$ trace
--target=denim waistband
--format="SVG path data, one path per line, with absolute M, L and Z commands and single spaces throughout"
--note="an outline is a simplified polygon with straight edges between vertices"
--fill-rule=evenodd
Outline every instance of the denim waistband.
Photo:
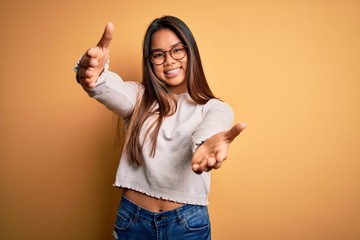
M 153 212 L 143 208 L 139 206 L 132 202 L 123 195 L 121 200 L 120 207 L 127 211 L 133 221 L 135 222 L 139 220 L 158 225 L 168 224 L 174 222 L 180 222 L 184 219 L 198 213 L 200 211 L 207 210 L 207 206 L 204 206 L 187 204 L 173 210 L 166 211 L 162 212 Z

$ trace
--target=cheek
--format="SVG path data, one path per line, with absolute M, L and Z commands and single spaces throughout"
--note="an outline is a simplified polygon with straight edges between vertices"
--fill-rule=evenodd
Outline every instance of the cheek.
M 185 71 L 187 70 L 188 63 L 188 59 L 187 56 L 183 59 L 182 66 Z
M 153 70 L 156 77 L 160 79 L 163 77 L 163 70 L 158 67 L 155 67 Z

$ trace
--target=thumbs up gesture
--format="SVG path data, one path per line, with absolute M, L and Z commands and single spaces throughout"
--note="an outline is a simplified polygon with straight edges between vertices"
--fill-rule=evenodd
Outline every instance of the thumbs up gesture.
M 96 86 L 96 81 L 101 73 L 102 73 L 109 58 L 110 46 L 111 41 L 113 37 L 114 27 L 112 23 L 108 23 L 105 28 L 104 32 L 100 40 L 96 46 L 89 49 L 84 54 L 81 58 L 79 62 L 77 77 L 78 82 L 84 87 L 92 88 Z

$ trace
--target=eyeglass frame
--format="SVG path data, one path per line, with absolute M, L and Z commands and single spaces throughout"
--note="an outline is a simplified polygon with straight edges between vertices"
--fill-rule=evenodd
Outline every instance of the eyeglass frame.
M 151 63 L 158 66 L 164 64 L 166 60 L 167 52 L 168 52 L 170 57 L 175 60 L 180 60 L 184 58 L 187 54 L 187 48 L 189 47 L 183 44 L 178 44 L 172 47 L 168 50 L 164 51 L 159 49 L 153 50 L 151 51 L 149 56 L 147 58 L 149 59 Z M 177 59 L 173 57 L 171 52 L 174 48 L 178 47 L 180 46 L 184 47 L 185 51 L 185 52 L 184 56 L 178 59 Z M 164 61 L 162 63 L 158 64 L 154 63 L 151 58 L 153 52 L 157 52 L 158 51 L 163 53 L 165 57 L 164 56 Z

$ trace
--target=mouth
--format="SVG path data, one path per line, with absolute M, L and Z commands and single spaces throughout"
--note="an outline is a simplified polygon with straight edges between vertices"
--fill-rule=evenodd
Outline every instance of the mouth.
M 175 76 L 179 75 L 181 69 L 180 67 L 178 68 L 173 69 L 166 71 L 164 71 L 164 74 L 168 77 L 177 77 Z

